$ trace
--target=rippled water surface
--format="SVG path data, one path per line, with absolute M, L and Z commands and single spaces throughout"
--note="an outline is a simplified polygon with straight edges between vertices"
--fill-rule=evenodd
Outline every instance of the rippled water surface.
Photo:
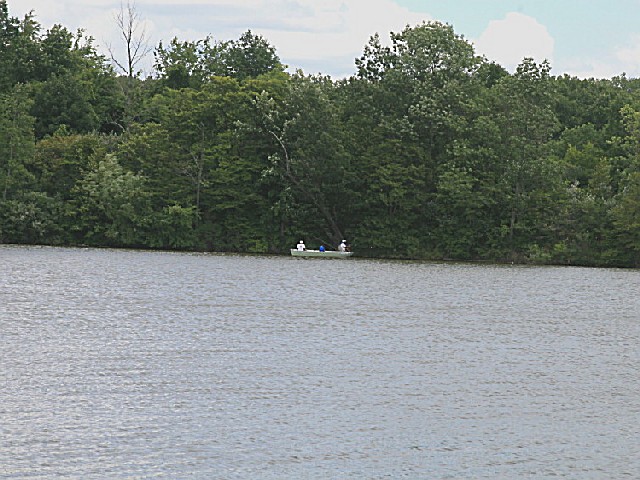
M 356 479 L 564 478 L 587 479 L 639 478 L 640 468 L 640 271 L 632 270 L 476 265 L 165 253 L 83 249 L 31 248 L 0 246 L 0 478 L 39 478 Z

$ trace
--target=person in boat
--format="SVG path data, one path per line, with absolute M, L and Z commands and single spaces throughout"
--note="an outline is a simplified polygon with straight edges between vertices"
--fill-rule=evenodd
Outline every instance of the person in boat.
M 325 248 L 324 245 L 320 245 L 319 250 L 321 252 L 325 252 Z
M 342 241 L 338 247 L 338 249 L 340 252 L 344 252 L 348 251 L 347 245 L 346 244 L 346 240 L 342 240 Z
M 305 251 L 306 249 L 306 247 L 303 241 L 304 240 L 300 240 L 296 247 L 298 251 Z

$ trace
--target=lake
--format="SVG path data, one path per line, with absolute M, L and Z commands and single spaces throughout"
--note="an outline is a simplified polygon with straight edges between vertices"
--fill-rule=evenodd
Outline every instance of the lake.
M 0 477 L 8 479 L 180 479 L 485 479 L 544 478 L 601 479 L 637 478 L 640 471 L 640 276 L 639 270 L 434 263 L 356 259 L 335 260 L 264 256 L 176 253 L 99 249 L 0 246 Z

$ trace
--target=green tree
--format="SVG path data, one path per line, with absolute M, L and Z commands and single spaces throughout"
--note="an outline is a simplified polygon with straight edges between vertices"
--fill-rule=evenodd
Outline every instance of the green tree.
M 69 74 L 62 76 L 54 76 L 44 83 L 40 84 L 34 97 L 34 105 L 32 112 L 36 119 L 36 131 L 38 139 L 52 134 L 62 126 L 74 132 L 81 133 L 87 133 L 98 129 L 100 125 L 100 119 L 92 105 L 90 96 L 92 85 L 73 74 Z
M 264 174 L 279 178 L 280 189 L 291 191 L 299 204 L 307 204 L 324 223 L 319 230 L 308 232 L 315 236 L 315 240 L 337 245 L 344 236 L 342 221 L 348 196 L 345 186 L 349 170 L 349 158 L 342 144 L 342 127 L 333 97 L 335 86 L 329 78 L 308 76 L 298 73 L 292 77 L 281 104 L 266 92 L 255 99 L 262 130 L 272 137 L 273 149 L 270 158 L 271 166 Z M 305 229 L 299 225 L 298 232 L 305 233 Z
M 438 179 L 437 192 L 433 205 L 436 213 L 438 223 L 434 233 L 437 244 L 437 253 L 446 258 L 460 259 L 477 258 L 480 254 L 481 246 L 486 239 L 483 223 L 486 219 L 484 209 L 487 202 L 479 190 L 478 179 L 474 177 L 472 170 L 460 167 L 451 166 L 449 170 L 442 172 Z
M 102 157 L 108 153 L 114 153 L 118 138 L 109 135 L 95 134 L 74 134 L 60 128 L 57 132 L 37 142 L 33 165 L 31 169 L 36 179 L 36 188 L 50 196 L 59 198 L 67 203 L 72 197 L 71 192 L 75 185 L 90 167 L 90 159 Z
M 495 147 L 504 184 L 501 188 L 506 195 L 502 206 L 508 215 L 501 227 L 512 253 L 527 251 L 527 246 L 546 241 L 546 235 L 551 229 L 548 222 L 554 218 L 553 207 L 559 203 L 556 195 L 561 191 L 559 164 L 551 156 L 551 140 L 560 127 L 552 108 L 552 86 L 549 74 L 550 66 L 546 61 L 539 65 L 530 59 L 524 59 L 514 75 L 503 79 L 492 88 L 493 99 L 491 119 L 500 131 L 500 140 Z
M 176 199 L 182 204 L 192 204 L 200 210 L 204 188 L 210 185 L 211 175 L 220 159 L 228 154 L 230 147 L 230 133 L 235 121 L 234 111 L 241 102 L 239 86 L 234 80 L 221 78 L 204 87 L 201 91 L 191 89 L 169 90 L 163 95 L 155 98 L 155 108 L 172 150 L 171 158 L 173 173 L 181 180 L 175 183 L 181 185 L 178 191 L 181 197 Z
M 463 120 L 465 105 L 473 86 L 470 80 L 481 64 L 483 59 L 476 55 L 471 44 L 455 33 L 452 27 L 438 22 L 432 22 L 406 28 L 401 33 L 391 33 L 392 47 L 382 47 L 376 35 L 365 49 L 365 53 L 357 62 L 359 78 L 380 83 L 382 88 L 378 91 L 384 96 L 382 106 L 385 112 L 407 118 L 419 141 L 426 143 L 427 152 L 433 159 L 444 153 L 449 140 L 454 136 Z
M 69 243 L 70 240 L 64 228 L 64 224 L 60 221 L 65 215 L 65 205 L 56 198 L 52 198 L 43 193 L 35 191 L 24 191 L 14 198 L 0 202 L 0 243 L 33 244 L 60 244 Z
M 596 167 L 588 186 L 580 187 L 574 183 L 568 187 L 568 200 L 562 205 L 558 221 L 560 228 L 559 236 L 563 241 L 556 244 L 554 250 L 550 256 L 550 261 L 576 265 L 611 265 L 620 262 L 614 233 L 615 229 L 613 223 L 612 208 L 614 204 L 609 187 L 609 167 L 604 158 Z
M 74 48 L 75 37 L 71 32 L 61 25 L 54 25 L 51 29 L 46 32 L 46 35 L 38 40 L 39 52 L 39 64 L 34 76 L 31 80 L 45 81 L 53 76 L 59 76 L 78 69 L 80 59 L 75 55 Z M 79 38 L 83 38 L 81 30 L 78 34 Z
M 93 167 L 84 173 L 83 177 L 78 181 L 74 189 L 76 208 L 78 214 L 77 227 L 82 235 L 82 242 L 93 245 L 124 246 L 141 246 L 145 244 L 146 234 L 152 214 L 145 177 L 125 170 L 114 155 L 108 154 L 101 158 L 95 158 Z
M 281 63 L 274 47 L 262 36 L 254 34 L 249 30 L 241 35 L 238 40 L 224 41 L 215 41 L 210 37 L 196 41 L 180 41 L 176 38 L 172 39 L 166 47 L 161 42 L 154 52 L 156 71 L 166 87 L 178 89 L 188 87 L 197 89 L 212 78 L 218 76 L 231 77 L 240 81 L 271 73 L 284 71 L 284 67 Z
M 593 125 L 594 132 L 603 132 L 603 136 L 599 135 L 591 140 L 600 148 L 606 148 L 606 139 L 612 136 L 624 134 L 620 118 L 620 110 L 626 104 L 630 103 L 632 96 L 631 86 L 625 77 L 615 77 L 611 79 L 581 79 L 564 75 L 553 80 L 555 103 L 554 109 L 559 121 L 565 128 L 570 130 L 586 125 Z M 595 143 L 596 138 L 601 139 L 603 143 Z
M 359 153 L 353 156 L 356 170 L 369 172 L 364 185 L 358 186 L 359 204 L 366 207 L 362 213 L 358 236 L 375 242 L 374 246 L 395 255 L 425 255 L 427 251 L 435 249 L 438 235 L 433 235 L 438 223 L 432 204 L 438 188 L 440 172 L 450 164 L 453 142 L 462 135 L 469 120 L 470 103 L 480 85 L 473 77 L 483 61 L 474 53 L 473 46 L 461 36 L 455 34 L 452 27 L 438 22 L 429 22 L 391 34 L 391 46 L 383 46 L 378 36 L 374 35 L 365 47 L 363 56 L 357 60 L 358 74 L 346 87 L 353 95 L 352 100 L 358 108 L 349 108 L 347 122 L 354 130 L 356 136 L 351 143 Z
M 259 228 L 264 225 L 262 201 L 258 183 L 263 167 L 255 148 L 262 148 L 252 134 L 237 128 L 240 121 L 247 123 L 254 113 L 251 109 L 251 95 L 255 94 L 253 87 L 245 88 L 237 81 L 231 78 L 215 77 L 198 90 L 185 88 L 179 90 L 169 89 L 154 98 L 150 108 L 155 122 L 142 125 L 135 125 L 127 135 L 119 150 L 123 164 L 134 171 L 144 171 L 149 181 L 149 188 L 153 195 L 154 210 L 159 211 L 175 205 L 185 208 L 193 207 L 196 213 L 191 218 L 196 224 L 200 248 L 214 248 L 218 250 L 243 249 L 265 250 L 268 244 Z M 266 80 L 255 84 L 265 86 L 269 84 Z
M 610 197 L 612 201 L 611 212 L 613 227 L 611 234 L 616 254 L 616 261 L 623 264 L 640 265 L 640 111 L 632 105 L 625 105 L 620 111 L 624 128 L 624 136 L 612 138 L 611 143 L 617 147 L 619 155 L 611 158 L 606 166 L 609 177 L 608 185 Z
M 27 95 L 26 88 L 15 87 L 11 93 L 0 94 L 0 198 L 5 201 L 13 197 L 30 183 L 32 179 L 27 166 L 32 163 L 35 143 L 33 127 L 34 119 L 29 113 L 29 109 L 31 102 Z
M 252 33 L 251 30 L 247 30 L 236 40 L 229 43 L 227 48 L 223 51 L 222 58 L 224 66 L 226 70 L 226 74 L 239 80 L 244 80 L 248 78 L 255 78 L 261 75 L 267 74 L 273 71 L 283 71 L 284 67 L 281 63 L 275 49 L 264 37 Z
M 34 85 L 32 114 L 36 117 L 36 137 L 40 138 L 52 134 L 63 125 L 72 131 L 78 133 L 88 133 L 94 131 L 102 131 L 108 133 L 121 130 L 124 105 L 123 94 L 119 88 L 113 70 L 107 65 L 103 56 L 96 53 L 92 38 L 86 38 L 81 30 L 75 36 L 61 27 L 54 27 L 41 42 L 47 53 L 45 57 L 46 63 L 41 72 L 48 73 Z
M 33 12 L 28 14 L 21 20 L 9 15 L 7 0 L 0 0 L 0 93 L 6 93 L 15 85 L 19 83 L 25 83 L 35 78 L 38 64 L 40 59 L 38 43 L 39 39 L 40 25 L 35 21 Z
M 615 228 L 615 237 L 619 244 L 623 253 L 620 255 L 625 263 L 635 266 L 640 266 L 640 171 L 633 171 L 627 176 L 622 189 L 612 210 L 613 224 Z
M 204 51 L 208 46 L 210 39 L 206 39 L 193 42 L 191 41 L 179 41 L 175 36 L 166 47 L 161 41 L 158 46 L 154 51 L 154 67 L 162 83 L 167 87 L 173 89 L 178 89 L 190 87 L 197 88 L 204 82 L 205 74 L 201 60 Z
M 155 248 L 174 249 L 193 249 L 198 247 L 197 233 L 193 226 L 197 224 L 197 217 L 198 213 L 195 207 L 185 207 L 178 205 L 171 205 L 163 208 L 160 212 L 156 212 L 151 219 L 153 223 L 151 227 L 147 233 L 146 244 L 151 247 Z

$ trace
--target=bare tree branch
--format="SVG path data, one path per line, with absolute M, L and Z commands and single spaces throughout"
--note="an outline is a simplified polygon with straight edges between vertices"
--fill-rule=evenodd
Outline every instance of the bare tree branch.
M 149 43 L 143 21 L 139 13 L 136 8 L 135 3 L 127 0 L 126 8 L 122 2 L 119 13 L 114 16 L 115 21 L 124 42 L 126 49 L 126 60 L 122 61 L 118 60 L 111 45 L 107 45 L 112 62 L 126 75 L 131 78 L 138 75 L 136 71 L 136 66 L 151 52 L 152 48 Z

